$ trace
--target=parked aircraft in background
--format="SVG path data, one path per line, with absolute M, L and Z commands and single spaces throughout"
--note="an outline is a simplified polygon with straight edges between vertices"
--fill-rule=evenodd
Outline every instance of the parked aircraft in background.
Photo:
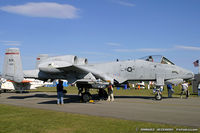
M 139 82 L 141 83 L 136 83 L 136 89 L 145 89 L 145 85 L 144 81 Z
M 18 85 L 13 81 L 7 80 L 3 78 L 0 79 L 1 85 L 1 90 L 5 92 L 8 91 L 22 91 L 20 92 L 27 90 L 35 89 L 39 87 L 41 87 L 45 85 L 43 81 L 35 79 L 27 79 L 23 80 L 27 82 L 22 83 L 24 84 L 23 88 L 20 84 L 20 86 L 16 86 Z
M 22 83 L 25 85 L 21 86 L 22 85 L 18 86 L 17 86 L 16 82 L 9 80 L 3 79 L 5 78 L 0 78 L 0 82 L 1 86 L 0 85 L 1 91 L 5 92 L 8 91 L 13 91 L 22 92 L 28 90 L 37 89 L 39 87 L 57 87 L 55 86 L 59 83 L 57 82 L 59 81 L 55 80 L 52 82 L 45 82 L 37 79 L 31 78 L 27 78 L 23 80 L 27 82 Z M 63 80 L 63 86 L 65 87 L 69 86 L 68 85 L 66 80 Z
M 18 84 L 23 86 L 24 78 L 32 78 L 39 79 L 45 81 L 49 79 L 65 79 L 72 84 L 76 84 L 78 88 L 84 88 L 85 92 L 82 95 L 84 101 L 88 101 L 90 98 L 89 88 L 103 89 L 107 87 L 110 82 L 114 85 L 119 85 L 125 83 L 129 81 L 155 81 L 158 88 L 166 83 L 177 84 L 181 83 L 184 80 L 192 79 L 195 76 L 192 72 L 177 66 L 166 58 L 162 56 L 149 56 L 136 60 L 121 61 L 104 63 L 94 64 L 88 64 L 87 58 L 79 58 L 73 55 L 66 55 L 62 56 L 48 57 L 48 55 L 41 55 L 38 57 L 37 68 L 34 70 L 29 70 L 23 71 L 21 61 L 20 52 L 18 48 L 10 48 L 6 50 L 3 71 L 3 77 L 10 80 L 14 81 Z M 158 99 L 162 98 L 161 94 L 157 94 Z

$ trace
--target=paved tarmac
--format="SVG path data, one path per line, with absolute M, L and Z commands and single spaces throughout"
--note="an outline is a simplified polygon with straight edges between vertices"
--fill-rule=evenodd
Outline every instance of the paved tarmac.
M 37 108 L 58 111 L 73 113 L 83 114 L 95 116 L 111 117 L 129 120 L 150 122 L 168 124 L 175 125 L 196 127 L 200 128 L 200 98 L 191 98 L 187 99 L 183 98 L 184 99 L 176 98 L 166 98 L 161 101 L 157 101 L 152 98 L 154 97 L 146 97 L 124 96 L 115 96 L 115 101 L 113 102 L 101 101 L 97 101 L 93 103 L 81 103 L 79 97 L 76 95 L 66 95 L 64 99 L 65 104 L 62 106 L 56 105 L 56 101 L 57 95 L 54 93 L 35 92 L 33 93 L 26 93 L 22 94 L 10 93 L 2 93 L 0 96 L 0 104 L 5 104 L 14 105 L 33 108 Z

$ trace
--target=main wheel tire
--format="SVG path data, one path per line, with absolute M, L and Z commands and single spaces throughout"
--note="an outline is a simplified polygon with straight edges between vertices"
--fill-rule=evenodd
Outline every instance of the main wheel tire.
M 89 93 L 82 93 L 82 101 L 85 102 L 89 102 L 92 98 L 91 94 Z
M 155 96 L 155 99 L 158 100 L 162 100 L 162 95 L 157 93 Z

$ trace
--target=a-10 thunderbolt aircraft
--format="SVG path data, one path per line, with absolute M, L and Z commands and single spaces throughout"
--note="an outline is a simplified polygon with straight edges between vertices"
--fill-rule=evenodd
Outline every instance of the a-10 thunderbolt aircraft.
M 27 81 L 24 81 L 24 78 L 33 78 L 43 80 L 65 79 L 68 80 L 68 83 L 76 84 L 78 88 L 84 88 L 86 92 L 82 93 L 82 97 L 85 102 L 90 100 L 90 94 L 88 90 L 91 88 L 101 89 L 105 93 L 105 89 L 108 85 L 110 83 L 114 85 L 119 85 L 125 83 L 129 81 L 156 81 L 156 85 L 158 88 L 166 83 L 178 84 L 186 80 L 192 79 L 195 76 L 192 72 L 177 66 L 166 58 L 162 56 L 147 56 L 147 57 L 135 60 L 121 61 L 110 62 L 106 63 L 92 64 L 88 64 L 87 59 L 83 58 L 78 58 L 77 56 L 69 55 L 50 57 L 47 55 L 40 55 L 37 59 L 37 68 L 34 70 L 22 70 L 22 65 L 21 61 L 20 52 L 18 48 L 9 48 L 6 50 L 3 71 L 3 77 L 7 79 L 15 82 L 16 86 L 21 87 L 26 86 Z M 161 99 L 163 97 L 159 95 L 157 99 Z

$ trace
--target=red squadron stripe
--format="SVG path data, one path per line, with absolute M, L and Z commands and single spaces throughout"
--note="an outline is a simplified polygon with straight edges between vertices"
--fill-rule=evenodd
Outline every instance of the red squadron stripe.
M 28 83 L 33 82 L 28 80 L 24 80 L 21 82 L 19 83 Z M 12 82 L 16 83 L 16 82 L 11 80 L 7 80 L 8 82 Z
M 24 80 L 20 83 L 29 83 L 33 81 L 25 80 Z
M 18 51 L 17 53 L 4 53 L 7 55 L 13 55 L 14 54 L 19 55 Z

